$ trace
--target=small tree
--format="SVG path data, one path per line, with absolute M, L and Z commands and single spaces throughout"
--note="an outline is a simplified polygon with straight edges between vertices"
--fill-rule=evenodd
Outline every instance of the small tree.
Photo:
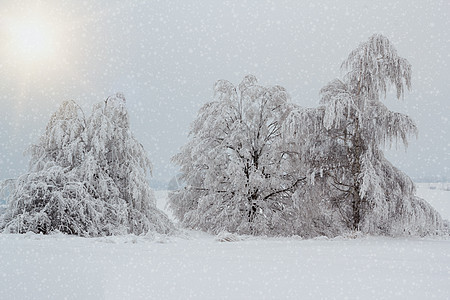
M 64 102 L 58 111 L 52 116 L 44 134 L 37 145 L 31 147 L 30 171 L 16 180 L 10 185 L 12 189 L 9 198 L 9 206 L 0 223 L 0 227 L 6 231 L 23 233 L 29 231 L 48 233 L 55 230 L 71 234 L 95 236 L 125 233 L 130 232 L 137 234 L 151 230 L 167 233 L 172 229 L 172 225 L 165 215 L 156 209 L 153 195 L 146 181 L 146 173 L 150 167 L 150 163 L 144 150 L 131 134 L 123 97 L 119 95 L 95 106 L 93 113 L 87 121 L 81 108 L 73 101 Z
M 328 198 L 331 204 L 341 217 L 347 228 L 372 233 L 401 234 L 399 233 L 422 234 L 434 233 L 442 227 L 442 221 L 438 213 L 422 199 L 414 196 L 414 185 L 410 178 L 394 167 L 385 159 L 381 148 L 401 141 L 406 148 L 408 136 L 417 134 L 416 125 L 408 116 L 390 111 L 380 100 L 387 92 L 390 86 L 394 86 L 398 98 L 403 97 L 405 90 L 411 87 L 411 67 L 407 60 L 398 56 L 397 52 L 388 39 L 381 35 L 374 35 L 352 52 L 342 65 L 348 71 L 343 80 L 335 79 L 321 90 L 321 107 L 308 114 L 301 109 L 290 116 L 288 129 L 299 138 L 303 139 L 300 144 L 303 161 L 308 165 L 313 177 L 320 172 L 329 187 Z M 311 123 L 310 127 L 313 131 L 305 129 L 307 122 Z
M 182 178 L 187 186 L 170 194 L 170 206 L 176 216 L 184 226 L 210 231 L 215 233 L 225 230 L 232 232 L 251 234 L 292 234 L 294 215 L 292 208 L 290 193 L 301 181 L 295 173 L 285 173 L 287 161 L 281 148 L 284 142 L 281 133 L 282 123 L 289 111 L 288 96 L 284 88 L 278 86 L 266 87 L 257 85 L 255 76 L 248 75 L 237 88 L 228 81 L 220 80 L 214 86 L 214 101 L 207 103 L 200 109 L 198 117 L 192 124 L 191 139 L 173 159 L 181 166 Z

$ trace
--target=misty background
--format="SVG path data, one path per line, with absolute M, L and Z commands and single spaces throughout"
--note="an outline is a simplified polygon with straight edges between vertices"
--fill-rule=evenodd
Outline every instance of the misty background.
M 293 102 L 306 108 L 319 105 L 319 91 L 329 81 L 342 76 L 340 65 L 351 51 L 375 33 L 384 34 L 395 46 L 399 54 L 412 64 L 412 89 L 403 100 L 396 100 L 394 94 L 388 94 L 384 103 L 392 110 L 407 114 L 416 121 L 419 129 L 418 139 L 411 139 L 407 151 L 400 145 L 386 152 L 389 160 L 415 180 L 441 181 L 450 180 L 450 83 L 450 1 L 319 1 L 189 1 L 0 1 L 0 179 L 14 178 L 27 171 L 28 158 L 23 151 L 40 138 L 51 115 L 64 100 L 73 99 L 82 106 L 86 114 L 90 114 L 92 105 L 117 92 L 125 93 L 132 131 L 148 152 L 153 165 L 152 186 L 163 188 L 178 170 L 169 160 L 186 143 L 190 125 L 202 105 L 212 100 L 214 82 L 219 79 L 226 79 L 237 85 L 246 74 L 254 74 L 262 85 L 282 85 L 289 93 Z M 29 17 L 37 15 L 49 24 L 54 37 L 52 56 L 40 61 L 19 59 L 7 49 L 7 18 Z

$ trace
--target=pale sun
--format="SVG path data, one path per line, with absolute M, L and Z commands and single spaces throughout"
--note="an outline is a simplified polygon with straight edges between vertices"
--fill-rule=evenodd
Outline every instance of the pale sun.
M 22 52 L 26 55 L 32 55 L 34 54 L 39 55 L 43 55 L 50 51 L 51 47 L 50 38 L 42 28 L 37 27 L 32 24 L 21 24 L 16 30 L 15 43 L 18 50 Z
M 56 53 L 55 37 L 51 27 L 49 26 L 43 21 L 36 18 L 37 19 L 15 20 L 9 23 L 9 42 L 10 54 L 17 60 L 28 63 L 36 62 L 40 62 L 54 57 Z

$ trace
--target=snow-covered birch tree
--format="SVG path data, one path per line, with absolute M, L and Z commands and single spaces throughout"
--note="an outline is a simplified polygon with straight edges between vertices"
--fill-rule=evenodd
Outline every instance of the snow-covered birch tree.
M 411 66 L 407 60 L 399 56 L 390 41 L 382 35 L 375 34 L 350 53 L 341 66 L 346 72 L 343 80 L 335 79 L 321 90 L 321 106 L 308 115 L 302 110 L 293 111 L 286 126 L 292 134 L 297 136 L 304 162 L 309 165 L 310 173 L 314 176 L 319 170 L 329 187 L 328 198 L 335 211 L 339 213 L 342 222 L 349 229 L 372 233 L 395 234 L 416 234 L 423 235 L 437 232 L 442 226 L 442 221 L 438 213 L 427 203 L 414 195 L 415 187 L 410 178 L 385 159 L 382 149 L 401 142 L 407 148 L 409 137 L 417 135 L 417 125 L 406 115 L 390 111 L 381 101 L 392 86 L 396 92 L 397 98 L 402 98 L 411 85 Z M 313 130 L 304 130 L 308 122 Z
M 30 171 L 7 184 L 10 189 L 8 200 L 9 205 L 0 222 L 0 228 L 5 231 L 22 233 L 29 231 L 47 233 L 58 230 L 65 233 L 89 236 L 120 234 L 129 232 L 138 234 L 151 230 L 166 233 L 173 229 L 172 225 L 165 215 L 156 209 L 152 192 L 147 184 L 146 175 L 151 167 L 147 154 L 131 133 L 123 97 L 119 94 L 95 106 L 92 115 L 87 119 L 79 106 L 73 101 L 66 101 L 51 118 L 44 133 L 37 144 L 31 147 Z
M 266 87 L 258 85 L 255 76 L 247 75 L 238 87 L 225 80 L 218 80 L 214 86 L 214 101 L 205 104 L 200 110 L 197 119 L 193 122 L 189 141 L 174 158 L 175 162 L 181 166 L 182 179 L 186 186 L 170 194 L 170 206 L 176 216 L 184 226 L 217 233 L 223 230 L 246 234 L 292 234 L 294 217 L 290 193 L 303 179 L 292 173 L 286 173 L 288 161 L 283 154 L 282 147 L 284 141 L 281 135 L 282 122 L 289 112 L 288 95 L 284 88 L 278 86 Z

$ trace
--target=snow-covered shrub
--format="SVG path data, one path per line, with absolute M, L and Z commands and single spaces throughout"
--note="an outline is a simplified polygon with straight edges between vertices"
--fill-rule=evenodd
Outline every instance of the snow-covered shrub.
M 61 166 L 53 166 L 40 171 L 22 175 L 15 183 L 16 187 L 10 196 L 11 202 L 5 214 L 2 226 L 6 232 L 15 233 L 24 233 L 29 231 L 47 233 L 55 230 L 70 234 L 97 236 L 95 235 L 122 233 L 127 231 L 122 220 L 110 218 L 105 205 L 102 200 L 93 198 L 73 172 L 66 172 Z M 124 204 L 123 209 L 127 209 Z
M 243 238 L 236 234 L 231 233 L 224 231 L 222 232 L 221 232 L 216 236 L 215 240 L 219 242 L 235 242 L 242 241 L 243 239 Z
M 146 177 L 152 166 L 144 149 L 131 133 L 124 98 L 119 94 L 94 106 L 92 115 L 87 119 L 79 106 L 73 101 L 64 102 L 57 112 L 52 116 L 38 144 L 31 147 L 30 172 L 9 183 L 11 190 L 8 199 L 9 205 L 0 222 L 0 228 L 7 232 L 16 232 L 21 233 L 29 231 L 47 233 L 57 230 L 64 233 L 91 236 L 131 233 L 140 234 L 150 230 L 168 234 L 174 227 L 166 216 L 156 208 L 154 195 L 149 187 Z

